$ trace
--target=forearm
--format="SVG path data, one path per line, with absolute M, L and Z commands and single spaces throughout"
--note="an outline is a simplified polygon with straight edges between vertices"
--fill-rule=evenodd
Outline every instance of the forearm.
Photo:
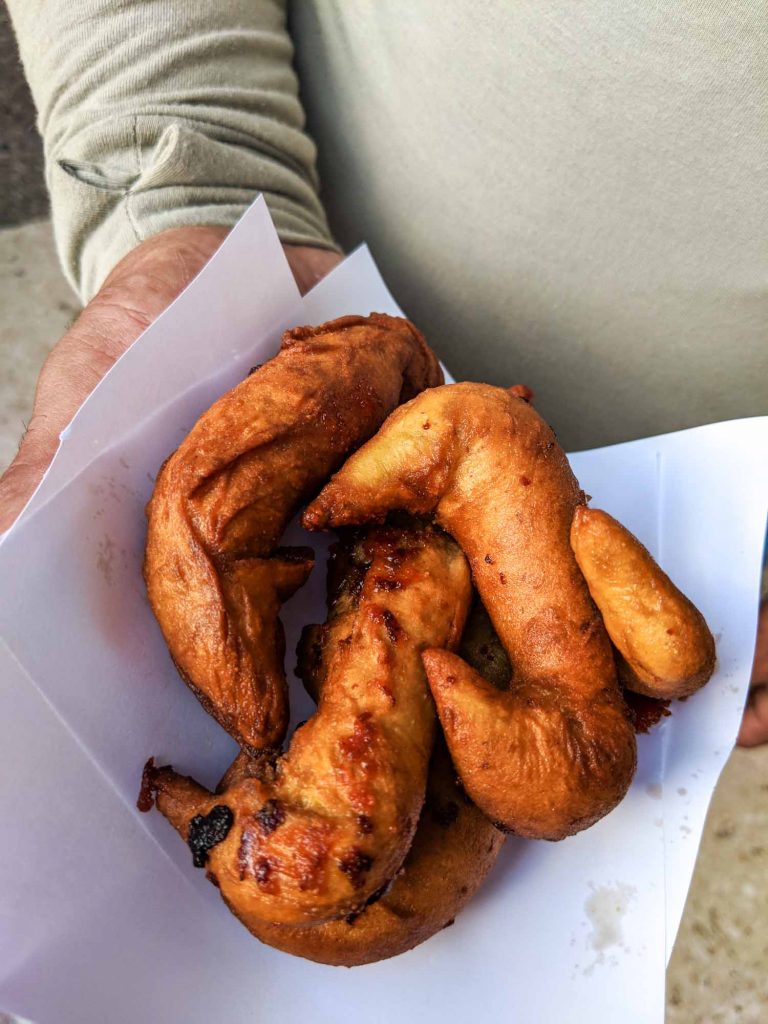
M 303 113 L 291 64 L 292 50 L 285 28 L 283 3 L 269 0 L 122 0 L 9 0 L 22 55 L 38 109 L 57 242 L 66 274 L 86 302 L 95 294 L 112 268 L 134 247 L 159 232 L 185 225 L 232 225 L 258 192 L 263 192 L 283 242 L 331 248 L 333 244 L 317 194 L 314 147 L 303 130 Z
M 165 231 L 136 246 L 110 273 L 107 280 L 48 357 L 38 380 L 32 418 L 15 460 L 0 481 L 0 533 L 11 525 L 34 490 L 56 450 L 60 434 L 84 400 L 116 360 L 197 274 L 225 238 L 228 228 L 191 226 Z M 307 290 L 340 260 L 338 253 L 310 247 L 285 246 L 286 255 L 302 292 Z

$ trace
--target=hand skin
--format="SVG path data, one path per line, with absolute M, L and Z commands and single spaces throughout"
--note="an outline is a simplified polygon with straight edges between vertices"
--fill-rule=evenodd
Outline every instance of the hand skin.
M 737 741 L 738 745 L 745 747 L 753 747 L 768 742 L 768 597 L 761 604 L 759 617 L 756 649 L 750 691 Z
M 32 417 L 16 458 L 0 480 L 0 533 L 10 527 L 35 489 L 57 449 L 60 434 L 90 392 L 116 360 L 197 274 L 226 236 L 228 228 L 211 226 L 170 229 L 144 242 L 125 257 L 110 274 L 101 289 L 53 349 L 42 368 L 37 384 Z M 768 603 L 764 602 L 761 611 L 751 691 L 738 739 L 739 746 L 754 746 L 768 742 Z M 317 248 L 285 245 L 285 253 L 302 293 L 328 273 L 343 258 L 336 252 Z
M 117 359 L 188 284 L 218 248 L 229 230 L 223 226 L 174 228 L 155 236 L 136 247 L 114 268 L 100 290 L 48 355 L 38 378 L 31 421 L 14 460 L 0 480 L 0 533 L 10 527 L 35 489 L 57 449 L 59 436 L 90 392 Z M 342 258 L 337 252 L 310 247 L 285 245 L 286 256 L 302 293 L 328 273 Z

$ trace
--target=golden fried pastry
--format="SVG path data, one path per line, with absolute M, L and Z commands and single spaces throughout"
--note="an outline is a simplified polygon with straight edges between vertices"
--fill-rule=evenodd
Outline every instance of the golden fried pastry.
M 329 965 L 350 967 L 371 963 L 401 954 L 425 941 L 450 924 L 471 899 L 493 867 L 505 838 L 469 799 L 460 785 L 444 743 L 438 738 L 429 770 L 425 801 L 413 842 L 401 870 L 388 890 L 358 914 L 352 914 L 347 918 L 307 928 L 263 924 L 253 919 L 250 924 L 253 934 L 269 945 L 289 953 Z
M 715 646 L 713 637 L 701 613 L 660 568 L 645 547 L 621 524 L 602 510 L 581 507 L 576 509 L 571 528 L 571 543 L 579 566 L 587 582 L 592 597 L 601 612 L 607 631 L 621 658 L 619 669 L 621 680 L 627 688 L 650 697 L 672 699 L 690 695 L 706 683 L 714 670 Z
M 510 831 L 533 838 L 560 839 L 594 823 L 622 800 L 636 767 L 636 741 L 619 690 L 610 642 L 574 557 L 569 538 L 572 515 L 584 498 L 552 431 L 523 397 L 489 385 L 466 383 L 429 390 L 392 414 L 373 439 L 351 457 L 305 512 L 304 522 L 311 530 L 379 520 L 395 507 L 419 514 L 433 513 L 437 522 L 457 540 L 470 562 L 476 586 L 512 665 L 511 689 L 500 693 L 458 656 L 434 646 L 422 656 L 451 755 L 467 791 L 483 812 Z
M 295 732 L 289 749 L 274 766 L 243 758 L 217 795 L 165 767 L 152 772 L 158 808 L 188 841 L 198 866 L 206 865 L 229 907 L 252 930 L 260 923 L 300 925 L 317 924 L 357 912 L 397 873 L 411 844 L 424 798 L 427 769 L 434 737 L 434 713 L 420 656 L 427 646 L 454 648 L 459 642 L 471 595 L 469 572 L 464 556 L 452 540 L 433 528 L 375 530 L 356 542 L 350 555 L 358 570 L 356 583 L 342 590 L 333 611 L 349 626 L 348 635 L 339 637 L 330 655 L 316 715 Z
M 149 505 L 145 574 L 150 601 L 179 672 L 210 713 L 243 745 L 253 752 L 281 743 L 287 723 L 287 697 L 283 666 L 284 642 L 278 615 L 281 603 L 303 584 L 313 564 L 308 549 L 280 550 L 276 546 L 289 520 L 351 450 L 370 437 L 396 404 L 441 381 L 440 368 L 419 332 L 406 320 L 373 313 L 369 318 L 350 316 L 316 327 L 297 328 L 284 334 L 280 353 L 215 403 L 200 419 L 161 470 Z
M 476 600 L 470 612 L 461 641 L 460 651 L 461 657 L 499 690 L 508 689 L 512 673 L 509 660 L 480 601 Z M 629 719 L 636 733 L 647 733 L 665 717 L 670 715 L 668 700 L 652 698 L 628 689 L 624 686 L 619 665 L 619 680 L 622 685 L 622 694 Z M 615 652 L 616 657 L 621 657 Z
M 478 889 L 495 862 L 505 836 L 476 808 L 456 779 L 456 773 L 442 738 L 438 736 L 428 772 L 425 801 L 411 848 L 402 867 L 388 889 L 372 897 L 359 913 L 310 928 L 265 924 L 251 919 L 250 928 L 261 941 L 291 954 L 335 966 L 357 966 L 398 955 L 423 942 L 452 922 Z M 318 696 L 327 671 L 329 657 L 338 643 L 349 637 L 351 612 L 333 615 L 327 625 L 305 627 L 300 646 L 298 672 L 311 696 Z M 473 650 L 493 672 L 505 657 L 481 604 L 475 602 L 461 640 L 461 653 Z M 355 588 L 357 569 L 338 554 L 332 559 L 329 574 L 329 604 L 333 607 L 342 588 Z M 236 770 L 249 770 L 242 758 Z M 494 649 L 490 662 L 487 652 Z

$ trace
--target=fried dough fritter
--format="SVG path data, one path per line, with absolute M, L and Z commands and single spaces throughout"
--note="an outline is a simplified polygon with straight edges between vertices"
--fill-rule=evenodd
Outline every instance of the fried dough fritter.
M 619 673 L 623 684 L 629 689 L 646 696 L 668 700 L 691 695 L 709 680 L 716 664 L 714 639 L 701 613 L 664 573 L 644 546 L 623 526 L 604 511 L 581 507 L 576 509 L 571 528 L 571 543 L 579 566 L 587 582 L 592 597 L 601 613 L 608 633 L 620 656 Z
M 262 941 L 285 952 L 328 965 L 353 967 L 397 956 L 424 942 L 450 924 L 476 893 L 493 866 L 506 838 L 474 805 L 456 780 L 456 773 L 442 739 L 438 738 L 430 765 L 425 801 L 411 848 L 390 889 L 356 915 L 308 928 L 268 925 L 252 920 L 251 931 Z
M 509 687 L 512 673 L 508 657 L 481 602 L 477 599 L 470 612 L 462 639 L 459 653 L 461 657 L 480 673 L 484 679 L 501 691 Z M 620 666 L 618 666 L 622 693 L 629 719 L 636 733 L 647 733 L 672 712 L 668 710 L 669 700 L 649 697 L 628 689 L 624 684 Z M 614 651 L 615 657 L 620 658 L 618 652 Z
M 481 810 L 511 832 L 534 838 L 561 839 L 589 826 L 618 804 L 631 782 L 636 766 L 636 740 L 620 694 L 610 642 L 570 547 L 569 534 L 574 511 L 585 500 L 552 431 L 522 396 L 488 385 L 465 383 L 429 390 L 392 414 L 376 436 L 347 461 L 304 514 L 304 524 L 312 530 L 381 520 L 391 508 L 435 516 L 436 520 L 459 544 L 470 562 L 476 587 L 512 664 L 511 689 L 500 693 L 454 653 L 432 648 L 422 658 L 449 748 L 465 788 Z
M 283 668 L 284 638 L 278 616 L 281 603 L 305 582 L 313 562 L 309 549 L 282 550 L 276 547 L 289 519 L 351 451 L 372 435 L 396 404 L 443 380 L 438 363 L 419 332 L 406 320 L 374 313 L 368 318 L 350 316 L 315 327 L 297 328 L 284 334 L 280 353 L 216 402 L 200 419 L 160 471 L 148 509 L 148 532 L 144 570 L 150 602 L 180 674 L 219 723 L 252 753 L 281 743 L 287 724 L 287 694 Z
M 262 941 L 285 952 L 329 965 L 352 967 L 390 958 L 410 950 L 450 924 L 479 888 L 493 866 L 504 843 L 504 835 L 477 809 L 456 779 L 456 773 L 442 737 L 438 736 L 429 766 L 424 803 L 412 845 L 402 866 L 388 889 L 374 898 L 356 915 L 307 928 L 265 924 L 252 919 L 249 928 Z M 333 649 L 350 635 L 351 612 L 333 615 L 327 625 L 306 627 L 300 644 L 298 672 L 311 696 L 318 698 Z M 489 668 L 486 652 L 492 648 L 491 671 L 503 663 L 504 655 L 482 606 L 476 602 L 465 625 L 460 651 L 475 650 Z M 356 569 L 342 553 L 332 559 L 329 574 L 329 605 L 336 603 L 343 589 L 356 587 Z
M 427 769 L 434 736 L 434 713 L 420 656 L 426 646 L 457 647 L 472 592 L 465 557 L 450 538 L 430 527 L 409 530 L 387 529 L 373 531 L 356 543 L 350 557 L 358 570 L 358 583 L 341 591 L 333 612 L 348 624 L 349 635 L 338 640 L 330 657 L 316 715 L 295 732 L 288 751 L 271 769 L 255 760 L 241 759 L 220 793 L 213 794 L 169 768 L 155 769 L 152 781 L 159 809 L 188 841 L 199 865 L 206 864 L 228 905 L 247 927 L 257 929 L 259 924 L 312 925 L 358 912 L 398 871 L 411 844 L 424 798 Z

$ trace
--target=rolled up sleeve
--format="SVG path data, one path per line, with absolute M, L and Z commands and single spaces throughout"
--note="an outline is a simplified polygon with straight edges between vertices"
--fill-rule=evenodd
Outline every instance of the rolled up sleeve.
M 47 182 L 58 249 L 66 275 L 85 302 L 95 293 L 113 266 L 138 243 L 163 230 L 184 225 L 232 225 L 259 191 L 264 195 L 283 242 L 335 247 L 318 194 L 314 144 L 306 134 L 283 4 L 274 0 L 10 0 L 9 6 L 23 61 L 38 110 L 38 125 L 44 140 Z

